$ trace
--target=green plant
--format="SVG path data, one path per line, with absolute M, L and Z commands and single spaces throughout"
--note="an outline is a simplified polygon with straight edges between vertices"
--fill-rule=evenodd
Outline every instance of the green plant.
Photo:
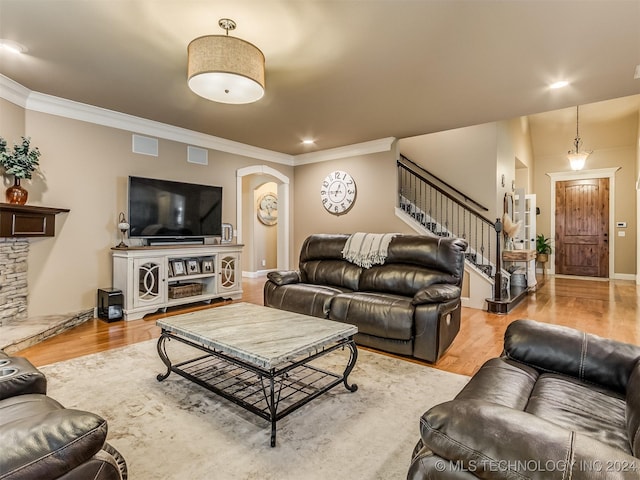
M 546 237 L 542 234 L 538 234 L 536 237 L 536 252 L 539 254 L 551 254 L 552 252 L 551 239 Z
M 30 137 L 22 137 L 22 144 L 14 144 L 13 151 L 7 150 L 7 143 L 4 139 L 0 137 L 0 164 L 4 169 L 4 173 L 8 175 L 12 175 L 16 178 L 21 179 L 31 179 L 33 173 L 39 164 L 39 158 L 41 154 L 37 147 L 30 148 Z

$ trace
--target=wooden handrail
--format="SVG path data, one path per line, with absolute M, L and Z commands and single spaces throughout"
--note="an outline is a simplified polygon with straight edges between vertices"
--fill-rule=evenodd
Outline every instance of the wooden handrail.
M 403 161 L 412 165 L 416 168 L 424 172 L 462 197 L 465 201 L 473 204 L 485 211 L 489 211 L 489 209 L 446 182 L 430 172 L 423 167 L 417 164 L 403 155 L 401 155 L 401 160 L 397 160 L 401 165 Z M 408 168 L 418 177 L 422 180 L 430 184 L 435 188 L 436 188 L 443 194 L 452 200 L 456 200 L 447 192 L 439 188 L 430 181 L 411 168 L 406 165 L 403 165 Z

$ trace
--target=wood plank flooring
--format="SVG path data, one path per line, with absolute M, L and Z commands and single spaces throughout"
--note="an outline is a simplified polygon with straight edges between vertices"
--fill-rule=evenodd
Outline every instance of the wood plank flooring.
M 467 375 L 475 373 L 485 361 L 500 354 L 502 350 L 502 339 L 507 325 L 517 318 L 531 318 L 544 322 L 570 326 L 609 338 L 640 345 L 640 312 L 638 307 L 640 288 L 633 281 L 604 281 L 554 277 L 540 278 L 538 289 L 507 315 L 498 315 L 474 309 L 463 308 L 461 330 L 451 347 L 435 367 L 446 371 Z M 116 348 L 158 337 L 161 330 L 155 325 L 155 320 L 165 316 L 203 308 L 212 308 L 208 305 L 198 305 L 185 308 L 178 308 L 166 313 L 149 315 L 141 320 L 108 323 L 98 319 L 94 319 L 46 341 L 16 353 L 31 360 L 36 366 L 40 366 L 92 353 Z M 264 278 L 253 279 L 243 278 L 243 301 L 262 305 L 262 290 Z

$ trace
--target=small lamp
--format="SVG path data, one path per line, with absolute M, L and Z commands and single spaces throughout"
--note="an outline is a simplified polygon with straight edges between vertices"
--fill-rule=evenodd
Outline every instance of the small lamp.
M 118 229 L 120 230 L 121 234 L 121 242 L 115 247 L 118 248 L 127 248 L 127 244 L 124 241 L 125 235 L 128 230 L 129 230 L 130 226 L 130 225 L 126 220 L 125 216 L 123 212 L 120 212 L 119 216 L 118 225 Z

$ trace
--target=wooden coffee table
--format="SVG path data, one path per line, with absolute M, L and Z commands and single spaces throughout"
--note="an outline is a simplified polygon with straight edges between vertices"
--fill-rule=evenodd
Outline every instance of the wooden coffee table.
M 174 372 L 196 383 L 271 422 L 271 447 L 276 445 L 276 422 L 342 382 L 351 393 L 357 391 L 357 385 L 348 383 L 347 379 L 357 360 L 357 350 L 353 337 L 357 332 L 356 326 L 247 303 L 235 303 L 228 305 L 167 318 L 155 322 L 162 330 L 157 346 L 159 356 L 167 367 L 167 372 L 156 377 L 160 382 Z M 333 351 L 345 348 L 350 350 L 349 359 L 343 373 L 332 372 L 318 366 L 316 360 Z M 166 343 L 171 338 L 205 353 L 173 365 L 167 353 Z

